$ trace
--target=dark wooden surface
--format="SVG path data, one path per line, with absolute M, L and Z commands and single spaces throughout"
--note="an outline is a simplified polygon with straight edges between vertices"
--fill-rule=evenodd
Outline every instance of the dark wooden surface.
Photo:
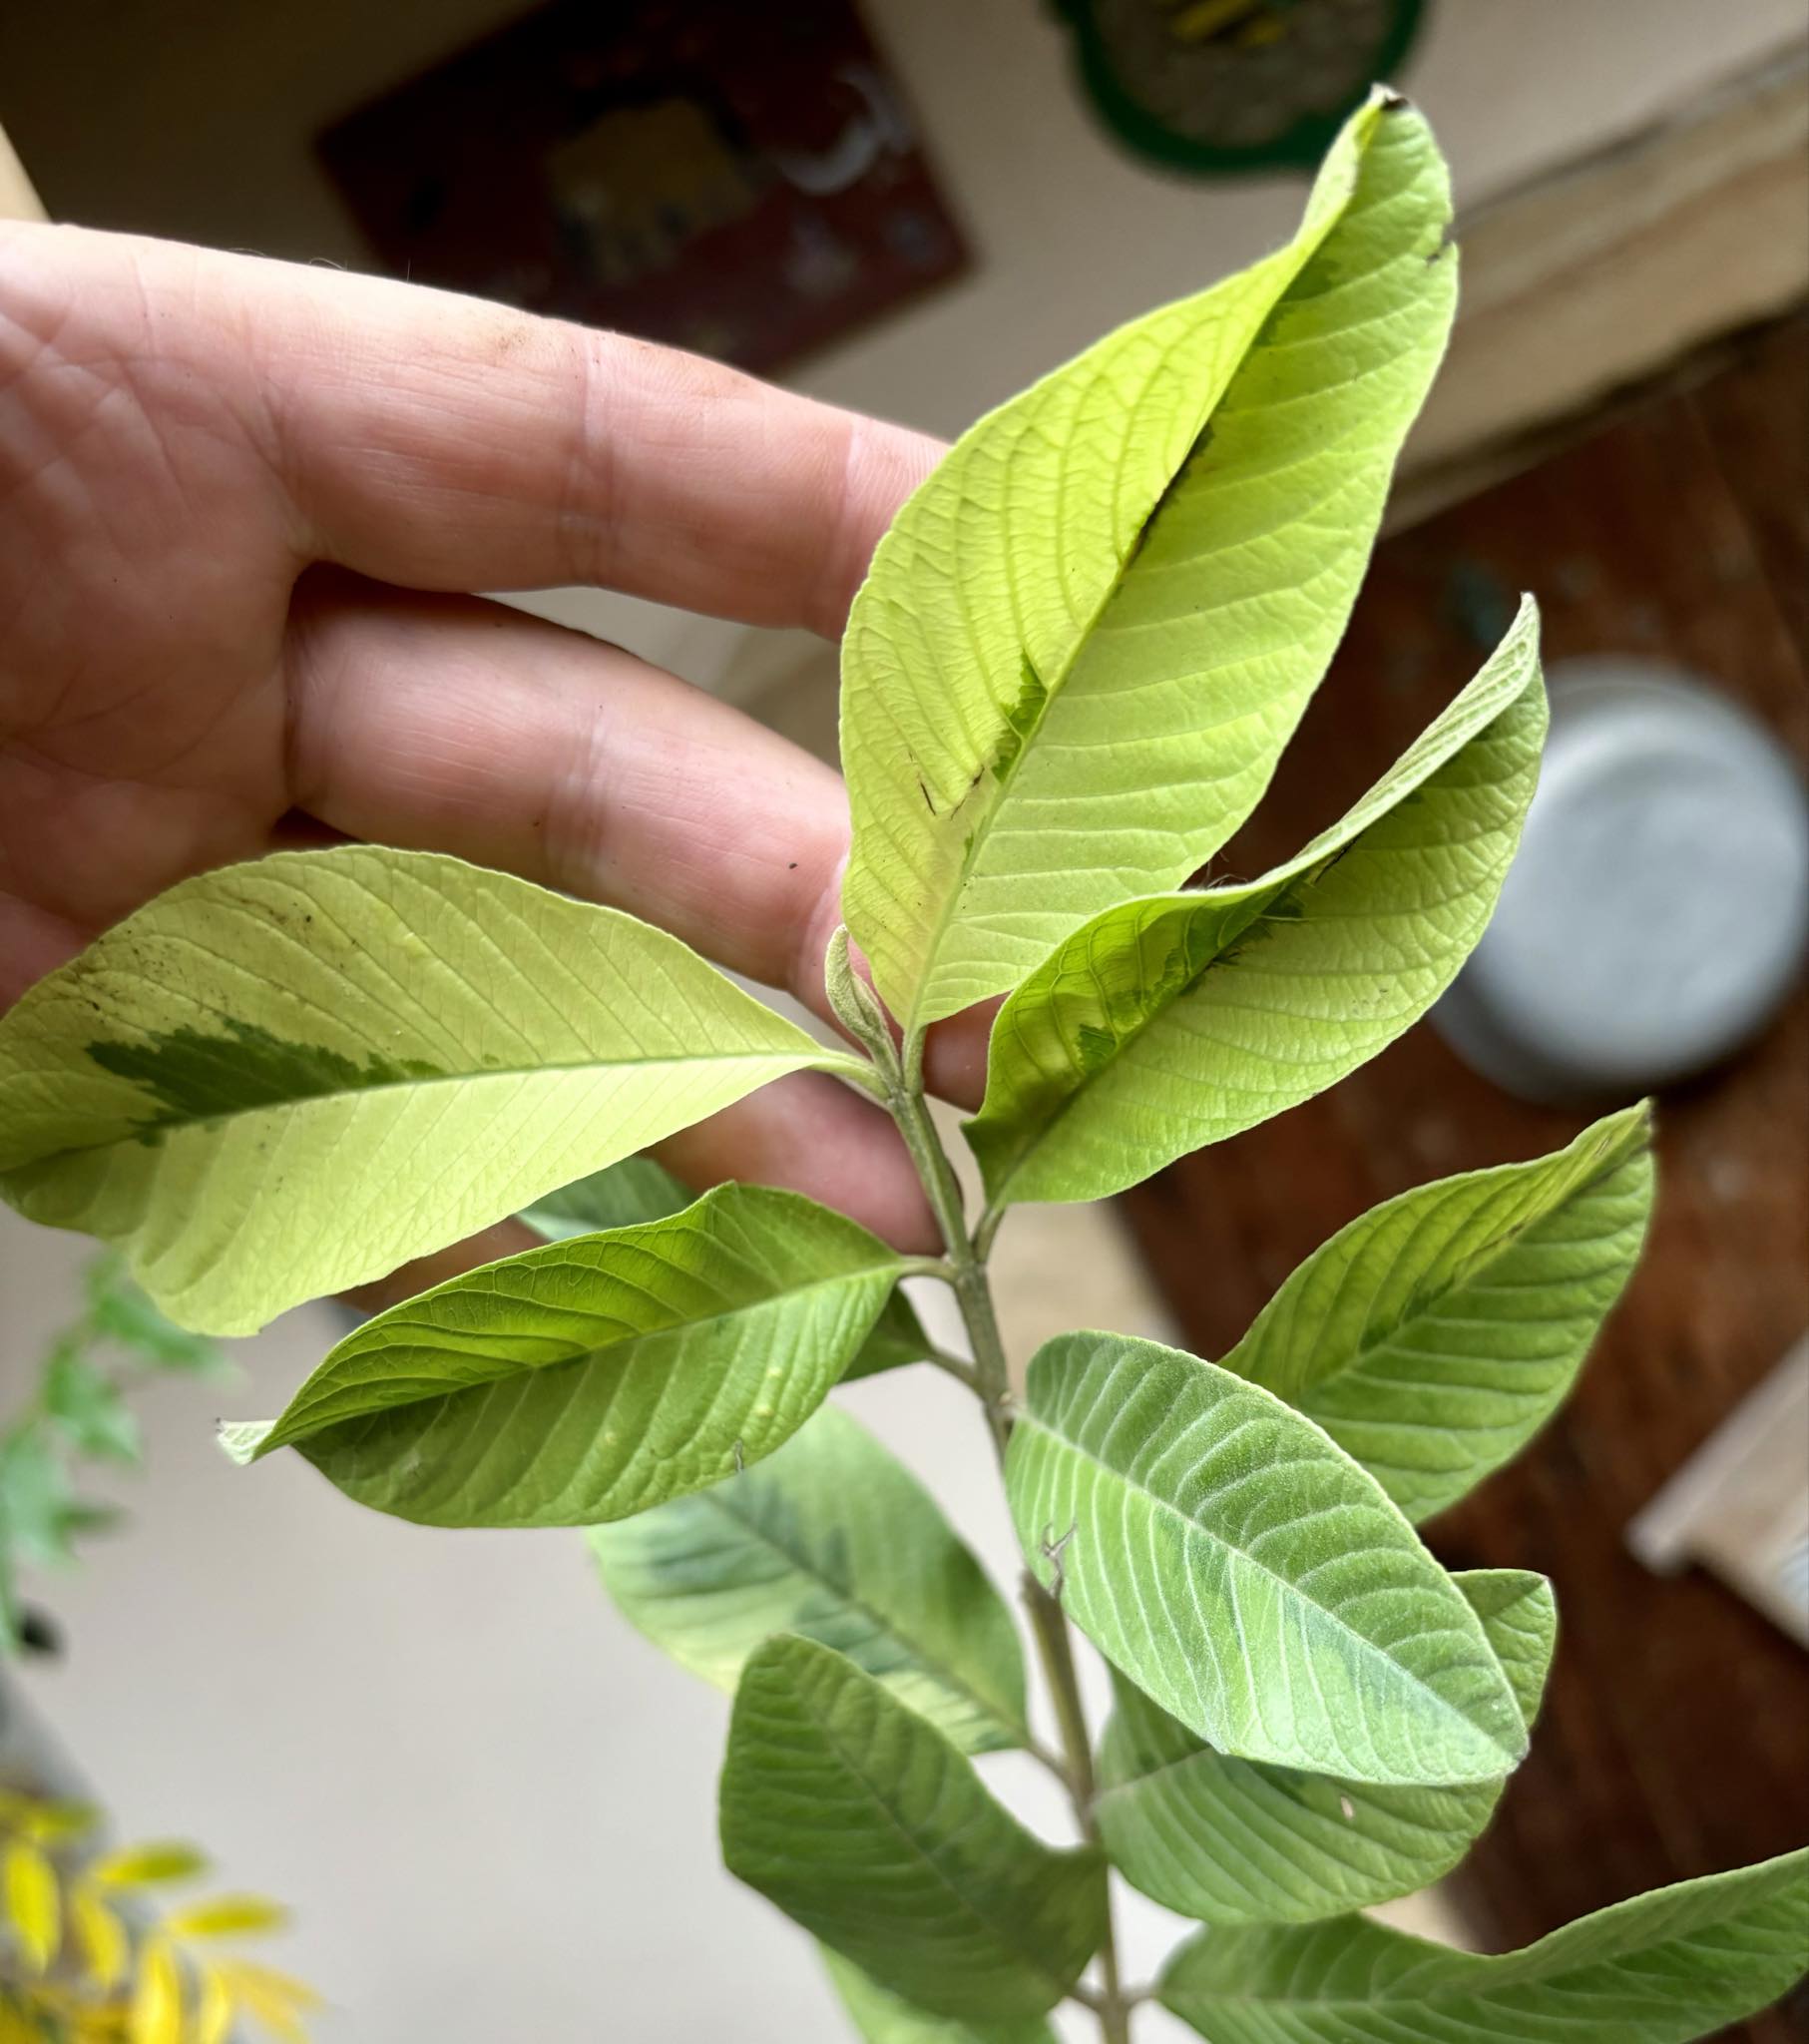
M 1660 1102 L 1660 1200 L 1647 1256 L 1568 1408 L 1520 1462 L 1433 1525 L 1428 1538 L 1450 1566 L 1531 1566 L 1555 1578 L 1562 1615 L 1561 1645 L 1533 1756 L 1512 1783 L 1495 1825 L 1460 1877 L 1459 1896 L 1491 1945 L 1518 1944 L 1636 1891 L 1809 1843 L 1809 1656 L 1705 1574 L 1655 1580 L 1623 1548 L 1624 1525 L 1809 1324 L 1809 996 L 1800 990 L 1786 1012 L 1728 1067 Z M 1548 660 L 1598 652 L 1649 652 L 1721 682 L 1809 762 L 1809 324 L 1795 323 L 1755 341 L 1740 363 L 1699 388 L 1654 399 L 1580 446 L 1382 546 L 1345 647 L 1261 812 L 1216 866 L 1252 875 L 1333 819 L 1467 679 L 1522 588 L 1543 600 Z M 1145 1255 L 1199 1353 L 1221 1354 L 1295 1263 L 1372 1203 L 1435 1176 L 1532 1155 L 1565 1143 L 1585 1117 L 1529 1108 L 1472 1075 L 1424 1023 L 1339 1089 L 1247 1135 L 1177 1164 L 1126 1201 Z M 1809 1996 L 1726 2034 L 1760 2044 L 1809 2041 Z

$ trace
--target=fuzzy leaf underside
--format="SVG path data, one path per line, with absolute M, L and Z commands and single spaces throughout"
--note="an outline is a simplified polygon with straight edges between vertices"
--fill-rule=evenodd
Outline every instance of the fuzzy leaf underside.
M 1310 1928 L 1211 1929 L 1183 1946 L 1162 1977 L 1157 1998 L 1213 2044 L 1475 2044 L 1476 2039 L 1512 2039 L 1514 2044 L 1690 2044 L 1769 2005 L 1809 1970 L 1809 1850 L 1652 1892 L 1567 1926 L 1528 1948 L 1497 1957 L 1481 1957 L 1436 1946 L 1356 1916 Z
M 1223 1754 L 1380 1785 L 1449 1786 L 1493 1781 L 1517 1767 L 1528 1741 L 1515 1696 L 1476 1613 L 1373 1480 L 1310 1423 L 1268 1393 L 1182 1352 L 1129 1336 L 1081 1332 L 1048 1341 L 1030 1364 L 1027 1401 L 1010 1441 L 1006 1487 L 1018 1535 L 1034 1572 L 1110 1662 L 1171 1716 Z
M 1017 1632 L 1004 1602 L 919 1482 L 852 1417 L 827 1406 L 769 1460 L 704 1492 L 591 1533 L 591 1545 L 610 1596 L 633 1625 L 692 1673 L 731 1693 L 749 1656 L 775 1634 L 794 1633 L 841 1653 L 970 1754 L 1026 1744 L 1025 1669 Z
M 1425 122 L 1405 103 L 1380 95 L 1348 122 L 1317 181 L 1296 241 L 1242 273 L 1121 329 L 976 424 L 899 513 L 852 608 L 843 654 L 842 749 L 854 825 L 844 913 L 888 1005 L 910 1031 L 1017 983 L 1077 924 L 1129 894 L 1177 883 L 1207 859 L 1251 809 L 1340 637 L 1376 532 L 1394 460 L 1444 349 L 1457 290 L 1448 179 Z
M 696 1196 L 653 1159 L 637 1155 L 546 1196 L 520 1216 L 521 1221 L 545 1240 L 552 1241 L 668 1218 L 689 1205 Z M 843 1372 L 844 1382 L 924 1360 L 933 1347 L 903 1289 L 894 1289 L 865 1340 Z
M 162 894 L 31 989 L 0 1021 L 0 1194 L 32 1220 L 91 1233 L 122 1248 L 143 1287 L 177 1321 L 208 1332 L 245 1333 L 299 1300 L 370 1279 L 505 1218 L 554 1188 L 633 1153 L 793 1070 L 853 1067 L 738 989 L 675 938 L 618 911 L 583 904 L 453 858 L 356 845 L 269 857 L 200 875 Z
M 1518 1453 L 1567 1394 L 1602 1321 L 1623 1290 L 1640 1254 L 1653 1198 L 1649 1113 L 1642 1105 L 1604 1118 L 1553 1156 L 1434 1182 L 1377 1207 L 1340 1232 L 1295 1271 L 1222 1365 L 1272 1391 L 1321 1425 L 1418 1522 L 1445 1508 Z
M 437 1526 L 586 1526 L 627 1516 L 704 1488 L 756 1463 L 791 1437 L 820 1404 L 868 1333 L 898 1277 L 897 1256 L 855 1224 L 793 1193 L 727 1184 L 666 1220 L 547 1245 L 460 1276 L 367 1321 L 334 1348 L 274 1422 L 226 1428 L 223 1440 L 235 1459 L 252 1460 L 291 1444 L 353 1500 L 399 1517 Z
M 1097 1819 L 1110 1860 L 1133 1885 L 1179 1914 L 1218 1924 L 1309 1922 L 1415 1892 L 1449 1872 L 1481 1833 L 1501 1796 L 1504 1780 L 1460 1788 L 1383 1788 L 1230 1758 L 1215 1752 L 1121 1678 L 1116 1711 L 1102 1742 Z M 1452 1578 L 1477 1613 L 1531 1731 L 1556 1638 L 1556 1609 L 1549 1583 L 1518 1570 L 1464 1573 Z
M 1106 1924 L 1106 1866 L 1096 1849 L 1057 1851 L 1034 1837 L 991 1795 L 965 1757 L 929 1724 L 844 1658 L 813 1642 L 782 1636 L 761 1647 L 747 1663 L 737 1691 L 720 1793 L 721 1848 L 729 1869 L 886 1989 L 931 2013 L 984 2022 L 1026 2021 L 1041 2015 L 1066 1993 L 1102 1940 Z
M 1119 903 L 1074 933 L 1007 1000 L 993 1028 L 984 1107 L 966 1127 L 992 1203 L 1097 1199 L 1130 1187 L 1176 1158 L 1253 1126 L 1335 1084 L 1406 1030 L 1449 985 L 1491 916 L 1535 788 L 1546 723 L 1536 608 L 1528 601 L 1495 655 L 1443 715 L 1343 819 L 1283 866 L 1250 885 L 1176 892 Z

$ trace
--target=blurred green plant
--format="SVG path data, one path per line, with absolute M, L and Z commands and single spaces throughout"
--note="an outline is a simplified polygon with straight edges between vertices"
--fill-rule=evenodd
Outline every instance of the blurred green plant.
M 230 1940 L 282 1929 L 287 1915 L 280 1905 L 256 1894 L 225 1893 L 165 1905 L 160 1890 L 205 1875 L 209 1862 L 187 1842 L 161 1841 L 97 1851 L 98 1809 L 0 1789 L 0 2044 L 223 2044 L 245 2019 L 282 2044 L 306 2044 L 305 2014 L 319 2002 L 299 1980 L 231 1951 Z
M 52 1338 L 31 1394 L 12 1414 L 0 1417 L 0 1655 L 16 1651 L 27 1637 L 27 1618 L 19 1587 L 22 1570 L 69 1566 L 81 1538 L 116 1523 L 118 1511 L 83 1497 L 78 1486 L 83 1464 L 137 1466 L 142 1458 L 142 1435 L 130 1396 L 158 1374 L 217 1379 L 231 1374 L 218 1343 L 175 1326 L 155 1307 L 129 1277 L 122 1258 L 104 1253 L 85 1269 L 82 1311 Z

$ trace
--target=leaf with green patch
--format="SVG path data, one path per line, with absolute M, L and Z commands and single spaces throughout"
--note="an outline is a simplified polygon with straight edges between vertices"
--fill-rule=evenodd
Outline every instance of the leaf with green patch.
M 1515 1769 L 1527 1749 L 1527 1732 L 1512 1689 L 1475 1611 L 1373 1479 L 1313 1425 L 1270 1394 L 1216 1366 L 1150 1341 L 1106 1333 L 1073 1333 L 1047 1342 L 1030 1363 L 1026 1405 L 1012 1433 L 1005 1477 L 1014 1523 L 1033 1570 L 1110 1662 L 1189 1730 L 1224 1754 L 1377 1785 L 1442 1786 L 1491 1782 Z
M 1213 1750 L 1121 1678 L 1116 1711 L 1102 1743 L 1096 1816 L 1106 1851 L 1130 1882 L 1171 1910 L 1217 1924 L 1305 1922 L 1366 1907 L 1422 1889 L 1451 1869 L 1480 1835 L 1500 1798 L 1505 1779 L 1461 1788 L 1378 1787 L 1226 1757 Z M 1532 1728 L 1556 1638 L 1556 1609 L 1549 1584 L 1538 1575 L 1496 1570 L 1453 1577 L 1476 1612 L 1516 1695 L 1523 1722 Z
M 555 1187 L 637 1151 L 786 1073 L 814 1066 L 857 1074 L 855 1061 L 820 1047 L 668 935 L 630 917 L 438 855 L 349 846 L 269 857 L 186 880 L 104 935 L 0 1016 L 0 1193 L 33 1220 L 94 1233 L 122 1249 L 158 1305 L 206 1332 L 247 1332 L 298 1300 L 373 1278 L 508 1216 Z
M 1175 892 L 1119 904 L 1072 934 L 1005 1003 L 992 1032 L 985 1104 L 967 1128 L 992 1203 L 1096 1199 L 1127 1188 L 1181 1155 L 1244 1130 L 1332 1086 L 1414 1023 L 1447 987 L 1491 917 L 1535 786 L 1547 716 L 1538 658 L 1538 613 L 1530 601 L 1484 670 L 1345 817 L 1287 863 L 1252 884 Z
M 651 1158 L 633 1157 L 550 1195 L 522 1214 L 520 1220 L 548 1240 L 565 1240 L 577 1235 L 663 1219 L 683 1210 L 694 1199 L 692 1193 Z M 846 1381 L 924 1360 L 932 1346 L 903 1290 L 893 1290 L 869 1334 L 843 1372 Z
M 969 1753 L 1021 1746 L 1027 1742 L 1023 1656 L 1010 1611 L 925 1488 L 852 1417 L 826 1407 L 768 1461 L 730 1481 L 623 1523 L 596 1528 L 589 1537 L 607 1588 L 628 1620 L 688 1670 L 731 1692 L 747 1659 L 769 1636 L 790 1632 L 836 1649 Z
M 1444 1509 L 1515 1455 L 1565 1398 L 1601 1322 L 1619 1296 L 1639 1257 L 1653 1197 L 1649 1113 L 1642 1105 L 1600 1120 L 1561 1153 L 1435 1182 L 1375 1208 L 1335 1236 L 1293 1273 L 1222 1365 L 1279 1396 L 1314 1420 L 1372 1474 L 1416 1522 Z
M 855 831 L 843 907 L 882 996 L 909 1032 L 1017 983 L 1080 922 L 1134 891 L 1177 884 L 1222 844 L 1254 804 L 1340 638 L 1373 541 L 1394 461 L 1444 348 L 1457 290 L 1448 178 L 1425 123 L 1405 102 L 1380 94 L 1348 122 L 1317 181 L 1296 240 L 1249 269 L 1122 328 L 973 426 L 897 515 L 851 612 L 843 652 L 842 746 Z
M 857 1225 L 791 1192 L 726 1184 L 667 1220 L 547 1245 L 464 1274 L 365 1322 L 335 1346 L 275 1421 L 225 1428 L 226 1451 L 245 1462 L 292 1444 L 355 1502 L 421 1523 L 451 1526 L 586 1526 L 623 1517 L 705 1488 L 771 1454 L 815 1411 L 875 1322 L 900 1271 L 899 1257 Z
M 1310 1928 L 1211 1929 L 1185 1944 L 1171 1961 L 1157 1991 L 1162 2004 L 1214 2044 L 1468 2044 L 1487 2037 L 1522 2044 L 1689 2044 L 1762 2009 L 1788 1990 L 1809 1969 L 1809 1851 L 1798 1851 L 1757 1865 L 1652 1891 L 1571 1924 L 1521 1951 L 1482 1957 L 1438 1946 L 1354 1916 Z
M 141 1458 L 142 1438 L 137 1420 L 118 1388 L 73 1341 L 58 1344 L 46 1366 L 42 1388 L 43 1409 L 73 1449 L 84 1455 L 133 1464 Z
M 877 1984 L 840 1955 L 824 1947 L 822 1957 L 833 1986 L 864 2044 L 1059 2044 L 1047 2022 L 1039 2018 L 1018 2022 L 976 2024 L 929 2014 Z
M 783 1635 L 767 1642 L 746 1663 L 736 1695 L 720 1788 L 721 1840 L 727 1868 L 879 1984 L 932 2013 L 985 2022 L 1023 2021 L 1041 2015 L 1067 1993 L 1104 1937 L 1106 1923 L 1106 1865 L 1096 1849 L 1057 1851 L 1034 1837 L 988 1792 L 969 1760 L 936 1729 L 847 1659 L 812 1641 Z

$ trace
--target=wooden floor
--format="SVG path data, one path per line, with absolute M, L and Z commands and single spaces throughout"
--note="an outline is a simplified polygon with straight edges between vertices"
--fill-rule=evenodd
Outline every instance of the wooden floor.
M 1429 1530 L 1450 1566 L 1528 1566 L 1555 1578 L 1562 1614 L 1561 1645 L 1533 1756 L 1511 1785 L 1496 1824 L 1462 1876 L 1462 1898 L 1492 1945 L 1518 1944 L 1632 1892 L 1809 1843 L 1809 1656 L 1706 1575 L 1657 1581 L 1624 1551 L 1625 1523 L 1809 1325 L 1809 994 L 1800 991 L 1786 1013 L 1725 1070 L 1660 1102 L 1660 1200 L 1648 1254 L 1569 1407 L 1522 1460 Z M 1384 544 L 1346 644 L 1264 808 L 1213 868 L 1251 876 L 1333 819 L 1467 679 L 1527 588 L 1543 601 L 1548 655 L 1649 652 L 1721 682 L 1809 762 L 1809 324 L 1795 323 L 1756 339 L 1739 364 L 1691 390 L 1655 399 L 1553 461 Z M 1568 1141 L 1584 1117 L 1524 1107 L 1473 1076 L 1425 1023 L 1339 1089 L 1240 1138 L 1181 1162 L 1126 1201 L 1134 1231 L 1193 1347 L 1222 1354 L 1296 1261 L 1368 1206 L 1431 1177 L 1538 1154 Z M 1809 1995 L 1728 2035 L 1760 2044 L 1809 2041 Z

